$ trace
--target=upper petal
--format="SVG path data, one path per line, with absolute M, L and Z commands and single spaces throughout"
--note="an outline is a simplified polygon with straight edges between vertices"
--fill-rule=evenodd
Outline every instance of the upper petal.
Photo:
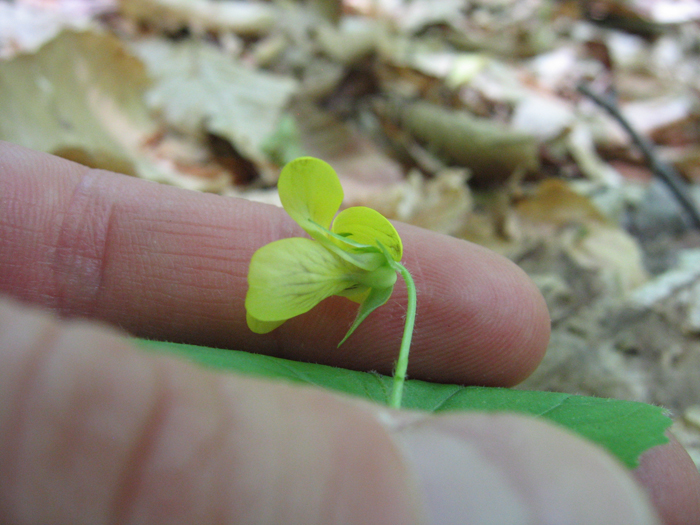
M 379 247 L 379 242 L 385 246 L 395 261 L 400 261 L 402 256 L 402 242 L 395 228 L 385 217 L 375 210 L 361 206 L 344 209 L 334 220 L 331 228 L 333 232 L 361 244 Z
M 246 297 L 245 306 L 249 315 L 260 321 L 279 321 L 288 319 L 306 312 L 327 297 L 337 294 L 356 284 L 357 274 L 363 270 L 336 256 L 322 245 L 312 240 L 303 238 L 289 238 L 276 241 L 264 246 L 255 252 L 251 260 L 248 277 L 249 288 Z
M 322 160 L 311 157 L 300 157 L 290 162 L 283 168 L 278 181 L 278 189 L 281 202 L 288 214 L 308 233 L 313 237 L 324 236 L 317 226 L 329 229 L 333 218 L 339 209 L 344 197 L 343 190 L 337 175 L 333 168 Z

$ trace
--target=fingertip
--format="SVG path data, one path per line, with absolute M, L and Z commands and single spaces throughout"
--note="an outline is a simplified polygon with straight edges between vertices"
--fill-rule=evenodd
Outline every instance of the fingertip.
M 523 380 L 538 366 L 546 350 L 550 334 L 550 318 L 544 298 L 523 270 L 506 258 L 477 245 L 455 238 L 432 234 L 416 228 L 406 228 L 405 234 L 411 247 L 406 262 L 410 270 L 415 269 L 419 296 L 419 320 L 414 347 L 423 349 L 412 354 L 413 369 L 435 381 L 478 384 L 488 386 L 511 386 Z
M 467 515 L 470 523 L 497 523 L 520 524 L 543 523 L 569 523 L 597 525 L 604 523 L 651 525 L 658 523 L 656 514 L 644 494 L 621 465 L 594 445 L 566 431 L 538 420 L 510 414 L 469 413 L 425 418 L 394 426 L 394 435 L 415 470 L 418 483 L 425 495 L 426 508 L 434 523 L 447 525 L 464 523 Z
M 651 500 L 659 512 L 665 525 L 695 525 L 700 524 L 700 473 L 687 452 L 673 435 L 669 433 L 670 442 L 665 445 L 654 447 L 643 454 L 640 459 L 640 465 L 634 472 L 635 478 L 646 490 Z

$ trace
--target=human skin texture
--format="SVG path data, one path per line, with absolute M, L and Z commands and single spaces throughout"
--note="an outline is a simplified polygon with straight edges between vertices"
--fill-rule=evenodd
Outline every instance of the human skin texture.
M 0 305 L 0 521 L 8 523 L 136 523 L 388 523 L 459 523 L 465 512 L 488 518 L 490 512 L 507 512 L 511 523 L 539 523 L 575 511 L 579 523 L 600 523 L 602 515 L 615 519 L 609 523 L 700 523 L 700 479 L 689 457 L 676 441 L 648 451 L 632 476 L 594 446 L 549 425 L 523 417 L 475 415 L 436 417 L 389 410 L 312 389 L 292 387 L 201 370 L 196 366 L 136 351 L 113 327 L 131 335 L 237 349 L 390 374 L 403 327 L 405 289 L 398 283 L 388 304 L 374 312 L 340 349 L 335 347 L 356 314 L 351 302 L 335 296 L 269 334 L 256 336 L 246 328 L 244 305 L 248 261 L 256 249 L 276 239 L 305 235 L 281 209 L 247 201 L 191 192 L 89 168 L 0 141 L 0 294 L 5 297 Z M 409 369 L 410 377 L 434 381 L 511 387 L 529 375 L 541 360 L 549 338 L 549 317 L 542 297 L 523 272 L 511 262 L 478 246 L 397 223 L 405 248 L 404 265 L 413 273 L 418 291 L 418 315 Z M 469 499 L 453 490 L 488 479 L 492 490 Z M 449 458 L 439 458 L 440 451 L 453 450 Z M 452 468 L 459 457 L 466 468 Z M 300 481 L 299 465 L 307 466 Z

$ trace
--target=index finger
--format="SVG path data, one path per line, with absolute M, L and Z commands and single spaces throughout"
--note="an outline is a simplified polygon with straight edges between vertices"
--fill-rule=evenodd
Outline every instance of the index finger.
M 252 202 L 178 189 L 86 167 L 0 141 L 0 292 L 54 309 L 65 316 L 81 316 L 105 320 L 137 336 L 250 351 L 356 369 L 391 373 L 403 328 L 405 289 L 400 282 L 388 304 L 374 312 L 341 348 L 336 347 L 355 316 L 356 304 L 334 296 L 304 315 L 294 318 L 270 334 L 256 336 L 246 326 L 244 304 L 249 260 L 256 249 L 276 239 L 303 235 L 303 231 L 279 208 Z M 402 224 L 396 225 L 405 245 L 404 264 L 413 273 L 418 291 L 418 312 L 409 368 L 410 377 L 435 381 L 488 385 L 511 385 L 525 378 L 540 362 L 549 337 L 549 320 L 544 300 L 525 274 L 510 261 L 476 245 Z

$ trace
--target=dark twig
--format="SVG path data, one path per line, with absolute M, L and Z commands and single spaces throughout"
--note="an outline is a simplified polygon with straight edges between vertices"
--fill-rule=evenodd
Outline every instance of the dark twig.
M 608 112 L 625 130 L 644 156 L 646 161 L 652 172 L 666 184 L 681 205 L 689 215 L 695 228 L 700 229 L 700 212 L 691 198 L 686 184 L 676 170 L 670 165 L 660 160 L 654 149 L 653 144 L 636 132 L 622 115 L 614 101 L 595 93 L 586 84 L 580 84 L 577 89 Z

